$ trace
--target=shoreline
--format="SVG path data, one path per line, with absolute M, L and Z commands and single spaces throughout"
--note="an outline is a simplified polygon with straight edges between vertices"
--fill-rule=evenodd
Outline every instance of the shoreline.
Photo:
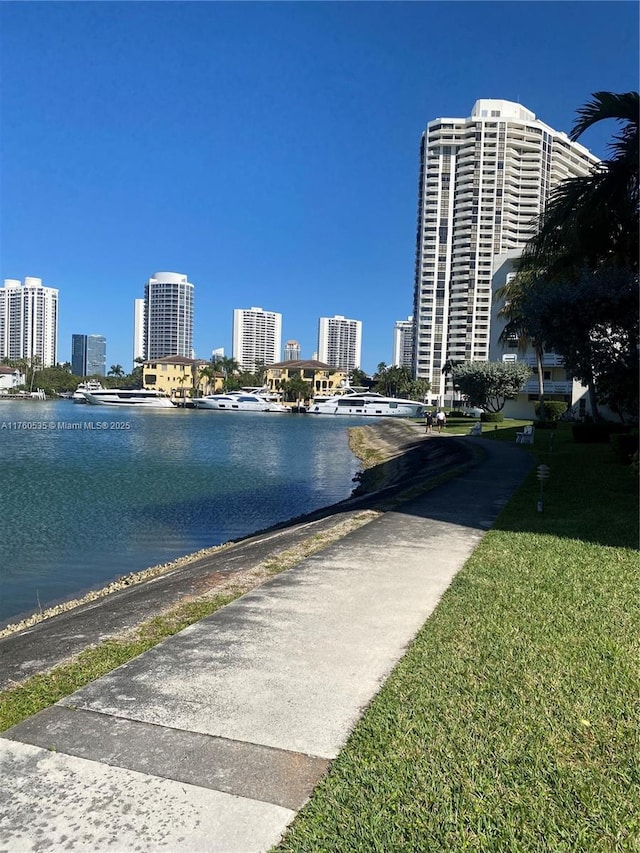
M 469 459 L 468 447 L 457 442 L 427 440 L 420 423 L 387 421 L 348 429 L 350 446 L 363 464 L 351 497 L 338 503 L 236 540 L 186 555 L 173 561 L 123 576 L 102 588 L 12 623 L 0 630 L 0 640 L 14 668 L 4 682 L 14 684 L 38 672 L 47 670 L 80 652 L 107 639 L 116 639 L 136 629 L 146 621 L 168 612 L 183 603 L 232 591 L 242 594 L 259 585 L 276 571 L 287 568 L 377 517 L 399 500 L 399 492 L 426 487 L 424 477 L 441 477 Z
M 308 516 L 312 517 L 318 512 L 325 512 L 333 506 L 338 506 L 359 496 L 363 496 L 375 490 L 373 483 L 366 481 L 366 471 L 372 467 L 372 453 L 376 453 L 376 458 L 383 457 L 377 464 L 387 465 L 398 456 L 399 450 L 390 437 L 400 433 L 381 429 L 385 425 L 381 423 L 369 426 L 348 428 L 349 446 L 352 452 L 361 462 L 363 469 L 350 496 L 339 502 L 301 516 L 295 516 L 270 527 L 254 531 L 241 538 L 200 549 L 172 560 L 120 576 L 104 586 L 34 612 L 0 627 L 0 640 L 59 615 L 107 597 L 111 594 L 151 580 L 217 554 L 247 539 L 295 524 Z M 379 488 L 384 488 L 385 479 L 389 480 L 388 486 L 396 477 L 392 464 L 383 477 L 375 478 Z M 408 435 L 410 430 L 405 428 Z

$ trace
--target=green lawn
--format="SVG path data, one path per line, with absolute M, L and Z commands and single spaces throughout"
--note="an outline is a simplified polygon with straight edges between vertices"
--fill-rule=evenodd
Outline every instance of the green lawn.
M 615 460 L 608 445 L 573 444 L 568 426 L 554 432 L 537 430 L 534 446 L 521 448 L 552 468 L 544 496 L 544 513 L 537 512 L 540 488 L 534 471 L 460 572 L 401 663 L 379 693 L 325 779 L 295 821 L 280 849 L 287 851 L 569 851 L 636 851 L 640 849 L 640 787 L 637 703 L 640 683 L 638 638 L 640 634 L 637 477 Z M 492 437 L 513 442 L 519 426 L 505 424 Z

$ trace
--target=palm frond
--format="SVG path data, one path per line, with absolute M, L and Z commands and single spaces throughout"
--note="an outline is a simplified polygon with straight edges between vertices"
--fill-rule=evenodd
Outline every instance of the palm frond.
M 576 110 L 578 116 L 568 137 L 575 142 L 587 129 L 602 120 L 611 119 L 626 122 L 637 129 L 639 121 L 639 93 L 634 91 L 620 94 L 603 91 L 591 94 L 592 99 Z

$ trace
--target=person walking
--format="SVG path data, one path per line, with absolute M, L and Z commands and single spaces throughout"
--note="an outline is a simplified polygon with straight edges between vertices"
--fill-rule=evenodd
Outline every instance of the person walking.
M 432 433 L 433 421 L 433 415 L 431 412 L 427 412 L 425 418 L 425 432 L 428 434 Z
M 439 409 L 436 415 L 436 421 L 438 433 L 442 433 L 442 429 L 446 424 L 446 416 L 442 409 Z

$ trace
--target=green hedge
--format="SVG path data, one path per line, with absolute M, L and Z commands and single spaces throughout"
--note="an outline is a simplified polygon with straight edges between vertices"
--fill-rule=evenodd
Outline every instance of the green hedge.
M 480 417 L 481 422 L 488 423 L 493 423 L 502 422 L 504 419 L 504 415 L 502 411 L 498 412 L 483 412 Z
M 628 433 L 630 428 L 624 424 L 610 423 L 581 423 L 572 425 L 572 430 L 573 438 L 576 443 L 608 443 L 612 435 L 617 434 Z
M 544 406 L 545 422 L 553 422 L 558 421 L 563 414 L 567 411 L 568 405 L 566 402 L 558 401 L 545 401 Z M 540 403 L 536 403 L 535 408 L 535 414 L 537 418 L 540 418 Z
M 637 431 L 626 433 L 614 433 L 610 435 L 610 441 L 612 449 L 617 458 L 625 464 L 631 464 L 634 454 L 638 454 L 639 446 L 639 435 Z

